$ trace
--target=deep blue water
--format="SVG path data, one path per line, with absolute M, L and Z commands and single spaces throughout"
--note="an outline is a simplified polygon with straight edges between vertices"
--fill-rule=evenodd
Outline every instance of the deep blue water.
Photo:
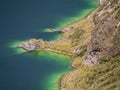
M 11 44 L 17 41 L 25 40 L 31 38 L 42 38 L 45 40 L 50 40 L 55 39 L 55 37 L 59 35 L 58 33 L 42 32 L 47 28 L 55 28 L 59 23 L 64 21 L 64 19 L 68 17 L 72 17 L 76 16 L 77 13 L 86 9 L 93 8 L 94 8 L 98 5 L 93 4 L 91 3 L 96 1 L 92 0 L 42 0 L 0 0 L 0 90 L 47 90 L 45 84 L 50 83 L 48 82 L 53 79 L 49 80 L 49 76 L 56 73 L 66 72 L 70 70 L 69 65 L 70 67 L 70 58 L 66 56 L 56 55 L 49 53 L 45 53 L 45 52 L 40 54 L 38 53 L 17 53 L 16 48 L 10 48 Z M 45 80 L 47 77 L 48 79 L 47 83 Z M 48 84 L 47 88 L 52 86 Z

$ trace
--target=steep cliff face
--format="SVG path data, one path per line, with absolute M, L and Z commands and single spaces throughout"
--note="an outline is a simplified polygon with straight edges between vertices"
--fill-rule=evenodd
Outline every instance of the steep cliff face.
M 96 64 L 99 63 L 98 59 L 102 57 L 109 56 L 115 56 L 120 54 L 120 0 L 107 0 L 104 4 L 100 6 L 100 7 L 97 11 L 97 13 L 95 13 L 93 21 L 94 23 L 94 27 L 95 25 L 94 29 L 91 34 L 91 41 L 89 45 L 87 54 L 84 59 L 84 63 L 88 65 Z
M 97 13 L 95 14 L 94 19 L 95 28 L 92 32 L 92 36 L 91 40 L 90 49 L 93 50 L 99 49 L 101 53 L 113 56 L 120 54 L 120 0 L 109 0 L 106 2 L 99 8 Z

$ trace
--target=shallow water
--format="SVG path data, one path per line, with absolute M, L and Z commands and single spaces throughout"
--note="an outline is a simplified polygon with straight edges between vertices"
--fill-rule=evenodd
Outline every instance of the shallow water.
M 46 29 L 51 28 L 60 28 L 65 25 L 69 24 L 85 16 L 92 9 L 96 8 L 98 6 L 97 5 L 94 0 L 50 0 L 19 0 L 4 0 L 0 2 L 0 52 L 1 50 L 0 57 L 0 90 L 52 90 L 56 89 L 57 85 L 56 83 L 60 77 L 62 75 L 67 72 L 71 70 L 70 65 L 71 64 L 70 57 L 63 55 L 52 53 L 44 52 L 40 52 L 28 53 L 20 49 L 17 49 L 16 46 L 20 41 L 26 40 L 30 38 L 42 38 L 45 40 L 51 40 L 55 39 L 60 35 L 57 33 L 45 32 Z

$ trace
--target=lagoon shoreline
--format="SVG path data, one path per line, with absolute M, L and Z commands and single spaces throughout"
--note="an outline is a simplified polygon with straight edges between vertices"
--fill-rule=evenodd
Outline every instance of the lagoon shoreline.
M 111 20 L 113 20 L 107 15 L 103 13 L 112 13 L 115 11 L 112 9 L 108 8 L 112 1 L 104 1 L 108 3 L 103 3 L 103 1 L 101 0 L 99 0 L 99 2 L 100 6 L 96 9 L 90 13 L 84 18 L 77 22 L 71 24 L 67 26 L 61 28 L 63 34 L 58 39 L 51 41 L 44 41 L 40 39 L 32 39 L 23 42 L 18 45 L 19 48 L 22 48 L 28 51 L 39 51 L 39 50 L 43 51 L 47 51 L 54 52 L 62 54 L 71 55 L 72 60 L 72 65 L 70 65 L 74 68 L 72 71 L 65 74 L 59 79 L 59 83 L 58 89 L 61 90 L 74 90 L 75 87 L 77 89 L 75 90 L 79 90 L 83 88 L 85 89 L 89 87 L 90 87 L 90 90 L 93 90 L 94 86 L 96 89 L 94 82 L 89 80 L 94 80 L 93 75 L 97 73 L 99 74 L 96 69 L 98 67 L 95 66 L 100 66 L 101 64 L 101 62 L 99 61 L 101 57 L 105 57 L 105 55 L 110 55 L 109 54 L 109 47 L 108 49 L 108 53 L 106 54 L 106 50 L 101 51 L 100 46 L 98 46 L 100 41 L 103 41 L 99 38 L 96 37 L 102 37 L 98 35 L 103 31 L 96 33 L 100 24 L 104 29 L 103 23 L 99 23 L 100 20 L 100 22 L 103 21 L 104 23 L 105 16 Z M 115 22 L 119 25 L 119 21 L 117 19 Z M 85 81 L 86 85 L 85 87 L 82 83 L 82 82 L 84 83 Z M 116 2 L 114 2 L 113 6 L 117 5 L 116 4 Z M 104 8 L 105 6 L 105 10 L 101 10 L 101 8 Z M 106 39 L 106 35 L 102 35 L 105 37 Z M 91 82 L 93 82 L 93 85 L 91 85 Z M 99 21 L 96 19 L 97 17 L 99 20 Z M 105 66 L 103 65 L 105 68 L 106 66 L 105 64 Z M 115 15 L 112 16 L 115 17 Z M 118 29 L 117 26 L 116 29 Z M 118 51 L 117 51 L 118 53 L 120 52 Z M 95 67 L 97 67 L 96 68 L 92 68 Z M 116 15 L 117 16 L 118 12 Z M 106 30 L 108 29 L 107 27 Z M 95 39 L 97 38 L 98 40 Z M 102 69 L 97 69 L 100 70 Z M 79 76 L 79 80 L 78 78 Z M 89 81 L 87 81 L 88 79 Z M 89 82 L 89 84 L 87 83 Z M 94 37 L 96 38 L 93 38 Z M 95 43 L 96 42 L 98 43 Z M 101 46 L 101 43 L 100 44 Z M 116 48 L 115 49 L 116 51 Z M 97 78 L 97 75 L 96 76 Z
M 73 64 L 71 65 L 73 68 L 77 67 L 77 65 L 80 63 L 76 62 L 76 60 L 75 60 L 77 57 L 76 56 L 76 54 L 81 52 L 84 51 L 87 47 L 86 47 L 86 44 L 85 45 L 82 45 L 82 48 L 79 48 L 79 45 L 77 45 L 75 46 L 71 49 L 71 46 L 67 49 L 67 45 L 69 45 L 68 43 L 69 43 L 69 41 L 70 41 L 71 44 L 71 41 L 69 40 L 68 36 L 66 36 L 67 35 L 67 33 L 71 33 L 71 32 L 73 33 L 75 29 L 80 26 L 79 25 L 81 24 L 81 28 L 83 25 L 82 25 L 83 23 L 86 24 L 87 22 L 89 25 L 90 23 L 93 24 L 93 23 L 91 23 L 92 22 L 93 16 L 96 11 L 96 10 L 93 10 L 93 11 L 89 12 L 89 14 L 84 17 L 84 18 L 82 18 L 81 20 L 79 20 L 71 24 L 70 24 L 61 28 L 64 32 L 62 32 L 63 34 L 60 38 L 57 39 L 57 40 L 54 40 L 54 41 L 44 41 L 42 39 L 35 39 L 35 38 L 34 39 L 31 39 L 27 41 L 24 41 L 22 42 L 16 47 L 24 49 L 24 50 L 29 52 L 39 51 L 42 52 L 42 51 L 53 52 L 54 53 L 64 54 L 70 56 L 73 60 L 74 65 Z M 59 90 L 65 90 L 62 88 L 63 85 L 62 84 L 63 81 L 62 81 L 62 79 L 67 73 L 65 73 L 65 75 L 63 75 L 59 78 L 58 87 Z M 84 37 L 84 39 L 86 38 L 86 42 L 85 43 L 88 42 L 89 38 L 88 36 Z M 92 30 L 93 27 L 93 25 L 91 25 L 88 27 L 88 29 Z M 66 43 L 67 40 L 67 45 L 65 44 L 66 46 L 63 45 L 60 45 L 64 42 Z M 58 47 L 61 46 L 60 48 L 56 49 L 56 46 L 58 46 Z M 58 45 L 55 46 L 54 44 L 57 44 L 58 43 Z M 87 32 L 87 33 L 90 33 L 90 32 Z M 64 48 L 64 50 L 61 49 Z M 86 37 L 88 37 L 87 39 Z M 74 41 L 72 41 L 73 43 Z M 52 46 L 54 46 L 53 48 Z M 65 38 L 64 35 L 65 35 Z M 83 27 L 83 28 L 85 28 Z M 59 42 L 61 42 L 59 43 Z M 74 27 L 75 26 L 75 27 Z

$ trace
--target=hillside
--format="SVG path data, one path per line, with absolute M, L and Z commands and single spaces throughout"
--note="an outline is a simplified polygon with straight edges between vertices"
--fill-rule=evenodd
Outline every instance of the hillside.
M 74 70 L 66 74 L 62 79 L 61 90 L 120 90 L 120 0 L 108 0 L 96 10 L 96 12 L 93 17 L 93 23 L 94 21 L 93 29 L 91 32 L 91 38 L 86 51 L 85 55 L 82 56 L 84 57 L 79 57 L 78 60 L 74 61 L 75 64 L 80 64 Z M 80 60 L 79 58 L 84 58 Z
M 56 40 L 52 41 L 44 41 L 41 39 L 31 39 L 27 41 L 25 41 L 19 44 L 18 47 L 22 48 L 28 51 L 48 51 L 65 54 L 69 55 L 72 57 L 73 61 L 72 65 L 73 69 L 72 71 L 66 74 L 61 78 L 60 83 L 60 90 L 120 90 L 120 0 L 99 0 L 100 4 L 100 5 L 97 9 L 93 11 L 87 16 L 83 19 L 81 20 L 61 28 L 62 33 L 63 33 L 61 37 Z

